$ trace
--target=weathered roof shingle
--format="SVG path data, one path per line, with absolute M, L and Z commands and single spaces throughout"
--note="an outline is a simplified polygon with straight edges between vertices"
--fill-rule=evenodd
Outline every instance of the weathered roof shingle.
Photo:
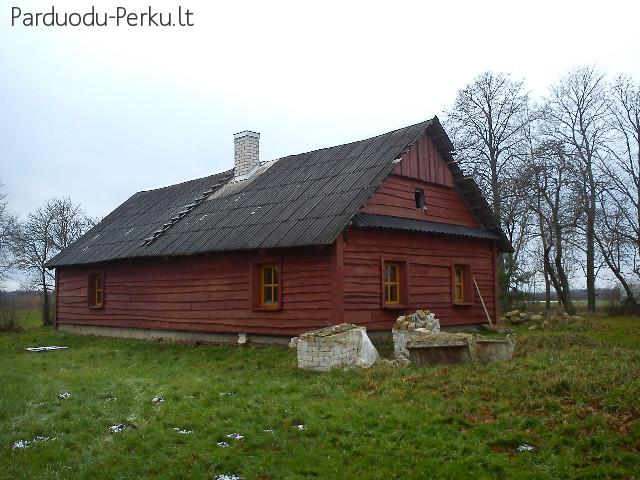
M 259 172 L 247 180 L 233 183 L 233 170 L 155 190 L 139 192 L 131 197 L 72 245 L 49 261 L 48 267 L 102 262 L 110 260 L 141 257 L 189 255 L 215 251 L 305 246 L 331 244 L 390 172 L 396 160 L 427 130 L 446 139 L 445 150 L 451 145 L 436 118 L 368 139 L 282 158 L 264 165 Z

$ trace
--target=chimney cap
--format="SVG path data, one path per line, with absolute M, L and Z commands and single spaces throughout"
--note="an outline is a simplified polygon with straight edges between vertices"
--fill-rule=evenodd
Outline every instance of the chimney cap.
M 237 139 L 245 137 L 249 137 L 260 138 L 260 133 L 252 131 L 247 130 L 239 132 L 233 135 L 234 139 Z

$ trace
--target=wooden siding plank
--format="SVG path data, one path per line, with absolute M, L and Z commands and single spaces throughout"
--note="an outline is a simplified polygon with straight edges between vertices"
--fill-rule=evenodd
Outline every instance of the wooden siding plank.
M 455 263 L 470 264 L 491 316 L 495 316 L 494 285 L 494 253 L 492 243 L 486 241 L 403 232 L 377 231 L 362 229 L 352 229 L 344 251 L 345 272 L 344 287 L 345 315 L 353 322 L 364 324 L 370 330 L 390 327 L 398 315 L 424 308 L 434 311 L 444 326 L 486 322 L 479 298 L 474 299 L 472 306 L 456 306 L 452 305 L 451 280 L 451 265 Z M 382 291 L 378 273 L 382 256 L 394 255 L 408 259 L 410 281 L 409 304 L 406 310 L 388 310 L 380 308 Z
M 454 189 L 415 179 L 393 175 L 390 175 L 378 188 L 360 211 L 365 213 L 394 216 L 422 220 L 427 220 L 478 228 L 479 224 L 468 210 L 459 193 Z M 426 211 L 415 208 L 415 200 L 414 193 L 416 188 L 424 189 L 425 196 Z

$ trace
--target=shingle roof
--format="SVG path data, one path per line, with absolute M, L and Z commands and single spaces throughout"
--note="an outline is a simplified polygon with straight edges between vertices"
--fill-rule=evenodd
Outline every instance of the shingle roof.
M 353 218 L 352 223 L 355 227 L 397 230 L 448 235 L 459 236 L 471 238 L 494 240 L 500 240 L 500 236 L 497 234 L 484 229 L 467 227 L 458 225 L 422 220 L 404 218 L 382 215 L 359 213 Z
M 187 255 L 216 251 L 305 246 L 331 244 L 391 171 L 395 162 L 425 131 L 429 131 L 445 152 L 451 144 L 436 118 L 364 140 L 285 157 L 267 164 L 248 180 L 233 183 L 233 170 L 155 190 L 139 192 L 131 197 L 72 245 L 47 263 L 49 268 L 67 265 L 93 263 L 126 258 Z

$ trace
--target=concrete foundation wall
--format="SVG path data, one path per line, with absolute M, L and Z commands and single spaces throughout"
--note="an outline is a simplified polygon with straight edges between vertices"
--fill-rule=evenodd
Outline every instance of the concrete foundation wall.
M 287 345 L 290 339 L 288 336 L 276 336 L 244 334 L 192 332 L 152 329 L 129 328 L 119 327 L 110 327 L 90 325 L 68 324 L 58 324 L 57 330 L 68 333 L 136 339 L 149 340 L 164 340 L 182 342 L 223 343 L 230 343 L 234 344 L 248 342 L 266 344 L 274 344 Z

